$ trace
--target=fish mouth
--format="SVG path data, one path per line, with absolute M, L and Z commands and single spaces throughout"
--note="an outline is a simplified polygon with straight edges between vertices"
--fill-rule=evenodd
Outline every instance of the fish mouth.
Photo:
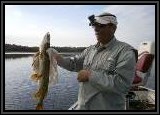
M 47 36 L 48 37 L 50 37 L 50 33 L 48 31 Z

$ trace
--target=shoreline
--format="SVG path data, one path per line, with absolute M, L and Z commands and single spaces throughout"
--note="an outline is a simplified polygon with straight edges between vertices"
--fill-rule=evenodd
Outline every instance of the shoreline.
M 32 56 L 37 52 L 5 52 L 5 58 L 16 58 L 25 57 Z M 76 56 L 74 55 L 81 53 L 79 52 L 60 52 L 59 54 L 65 57 L 72 56 Z

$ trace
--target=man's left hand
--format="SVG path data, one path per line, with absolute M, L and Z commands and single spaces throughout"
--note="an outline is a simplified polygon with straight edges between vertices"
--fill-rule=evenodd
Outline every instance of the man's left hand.
M 77 80 L 80 82 L 85 82 L 89 81 L 89 78 L 91 74 L 91 71 L 87 70 L 83 70 L 79 71 Z

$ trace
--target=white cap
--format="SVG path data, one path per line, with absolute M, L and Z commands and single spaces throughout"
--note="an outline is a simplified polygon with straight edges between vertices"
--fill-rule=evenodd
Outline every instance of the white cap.
M 111 23 L 117 25 L 118 24 L 116 16 L 110 13 L 104 12 L 106 13 L 103 13 L 97 16 L 95 16 L 95 22 L 102 24 L 106 24 Z

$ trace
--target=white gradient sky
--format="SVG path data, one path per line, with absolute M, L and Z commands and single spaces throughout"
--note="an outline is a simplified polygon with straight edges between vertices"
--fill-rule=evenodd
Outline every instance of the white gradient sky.
M 115 35 L 118 40 L 124 41 L 136 47 L 143 41 L 155 41 L 155 5 L 5 5 L 5 43 L 12 44 L 27 46 L 39 46 L 46 32 L 50 32 L 51 36 L 51 46 L 59 46 L 82 47 L 86 47 L 95 44 L 96 40 L 94 32 L 92 27 L 88 26 L 88 16 L 95 14 L 96 15 L 105 11 L 115 14 L 117 16 L 118 24 L 117 30 Z

